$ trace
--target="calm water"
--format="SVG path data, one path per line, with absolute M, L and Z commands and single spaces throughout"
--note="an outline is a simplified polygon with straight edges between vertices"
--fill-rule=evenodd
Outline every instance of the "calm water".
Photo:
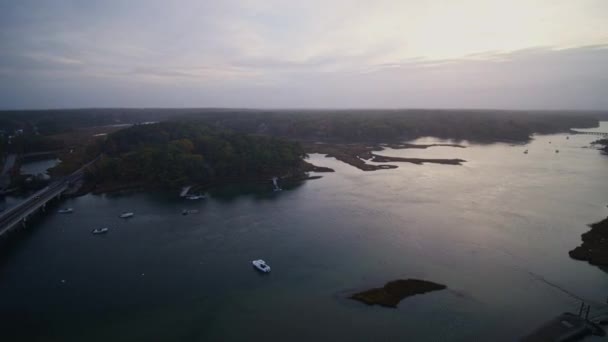
M 46 174 L 47 170 L 55 166 L 61 162 L 59 159 L 52 158 L 54 159 L 48 159 L 23 163 L 20 169 L 21 174 L 36 175 L 42 174 Z M 20 203 L 25 198 L 30 194 L 28 193 L 18 196 L 12 196 L 12 195 L 0 197 L 0 212 L 7 210 Z
M 31 174 L 29 175 L 46 174 L 47 170 L 55 166 L 60 163 L 59 159 L 54 158 L 52 159 L 48 159 L 29 162 L 22 164 L 21 168 L 20 170 L 22 174 Z
M 75 209 L 74 215 L 48 214 L 5 255 L 0 265 L 0 326 L 6 341 L 175 341 L 330 340 L 371 341 L 406 340 L 427 341 L 513 340 L 545 320 L 564 311 L 578 310 L 579 297 L 599 306 L 608 295 L 608 274 L 583 262 L 572 261 L 566 252 L 578 245 L 587 225 L 608 216 L 608 185 L 605 181 L 608 159 L 595 150 L 584 148 L 595 137 L 555 135 L 537 137 L 529 145 L 473 145 L 466 148 L 436 147 L 425 150 L 385 150 L 385 155 L 462 158 L 468 161 L 464 166 L 399 164 L 399 169 L 364 172 L 322 155 L 311 155 L 312 163 L 334 168 L 337 172 L 276 194 L 269 187 L 227 188 L 213 192 L 211 198 L 198 202 L 178 200 L 175 194 L 137 194 L 118 196 L 86 196 L 61 203 Z M 412 276 L 446 284 L 450 289 L 405 299 L 397 309 L 370 307 L 343 298 L 351 291 L 381 285 L 390 280 Z M 274 271 L 267 277 L 253 271 L 250 260 L 263 257 Z M 92 236 L 90 230 L 104 225 L 112 228 L 106 236 Z M 125 221 L 116 216 L 125 210 L 136 212 L 135 218 Z M 187 216 L 179 215 L 182 208 L 198 208 L 200 213 Z

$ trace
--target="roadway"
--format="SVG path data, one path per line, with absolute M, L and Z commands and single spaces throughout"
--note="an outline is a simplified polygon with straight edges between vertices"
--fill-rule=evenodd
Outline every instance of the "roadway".
M 70 187 L 70 185 L 81 179 L 84 174 L 84 169 L 99 159 L 99 156 L 92 161 L 88 163 L 70 175 L 53 182 L 46 187 L 38 191 L 14 207 L 4 212 L 0 213 L 0 238 L 9 232 L 20 222 L 27 218 L 27 216 L 44 206 L 49 201 L 58 196 Z
M 18 205 L 2 213 L 0 217 L 0 237 L 4 236 L 7 233 L 17 224 L 29 215 L 43 206 L 49 201 L 63 192 L 69 187 L 69 183 L 64 181 L 58 181 L 60 182 L 55 182 L 47 187 L 37 192 Z

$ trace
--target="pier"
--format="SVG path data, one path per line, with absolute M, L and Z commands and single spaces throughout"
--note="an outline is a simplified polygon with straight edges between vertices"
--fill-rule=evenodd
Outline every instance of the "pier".
M 608 133 L 606 132 L 591 132 L 575 131 L 570 132 L 573 134 L 574 134 L 593 135 L 607 137 L 608 137 Z
M 604 318 L 608 312 L 601 310 L 594 315 L 589 317 L 591 305 L 582 302 L 578 314 L 566 312 L 550 320 L 526 336 L 520 339 L 521 342 L 546 342 L 553 341 L 557 342 L 566 341 L 578 341 L 592 335 L 599 336 L 605 336 L 605 332 L 601 326 L 604 322 Z

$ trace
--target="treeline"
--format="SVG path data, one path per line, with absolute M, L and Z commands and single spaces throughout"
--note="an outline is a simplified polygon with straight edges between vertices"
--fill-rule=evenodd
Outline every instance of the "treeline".
M 22 135 L 16 136 L 11 139 L 11 144 L 6 146 L 8 152 L 22 154 L 52 151 L 62 150 L 65 146 L 63 141 L 55 138 L 44 136 L 28 134 L 24 134 Z
M 0 111 L 0 129 L 23 129 L 27 131 L 36 131 L 43 135 L 49 135 L 84 127 L 115 124 L 184 119 L 197 120 L 215 128 L 229 129 L 244 133 L 269 135 L 304 140 L 336 140 L 357 142 L 366 141 L 380 141 L 413 139 L 424 136 L 479 142 L 512 141 L 525 141 L 534 133 L 554 133 L 568 131 L 571 127 L 584 128 L 596 127 L 599 119 L 608 120 L 608 112 L 536 111 L 469 110 L 265 110 L 232 109 L 84 109 L 78 110 L 20 111 Z
M 569 131 L 573 127 L 597 127 L 598 119 L 590 113 L 540 112 L 444 110 L 350 110 L 344 111 L 243 111 L 216 113 L 201 113 L 187 115 L 191 118 L 210 123 L 219 128 L 228 128 L 242 132 L 287 137 L 299 140 L 312 140 L 358 142 L 384 142 L 410 140 L 425 136 L 430 136 L 447 139 L 464 140 L 483 143 L 487 142 L 508 141 L 520 142 L 527 141 L 535 132 L 545 134 Z
M 230 178 L 254 179 L 260 177 L 268 177 L 297 171 L 305 154 L 300 144 L 264 136 L 253 136 L 212 128 L 204 124 L 188 122 L 164 122 L 156 124 L 135 126 L 110 134 L 100 148 L 104 156 L 89 174 L 90 179 L 98 183 L 127 183 L 132 182 L 169 187 L 173 187 L 195 183 L 204 183 Z
M 178 112 L 185 114 L 191 112 L 178 109 L 122 109 L 77 109 L 55 110 L 24 110 L 0 111 L 0 130 L 4 130 L 9 134 L 15 130 L 20 129 L 27 133 L 46 135 L 51 135 L 69 132 L 79 128 L 120 124 L 132 124 L 140 122 L 167 120 Z
M 30 153 L 53 151 L 61 150 L 65 147 L 65 143 L 62 140 L 50 137 L 24 133 L 11 138 L 9 144 L 9 138 L 6 136 L 0 136 L 0 155 L 7 153 L 25 154 Z

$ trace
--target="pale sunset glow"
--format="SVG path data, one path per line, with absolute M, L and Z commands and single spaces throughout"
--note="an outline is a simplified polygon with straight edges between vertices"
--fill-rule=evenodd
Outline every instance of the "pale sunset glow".
M 276 107 L 370 107 L 553 108 L 600 109 L 608 107 L 604 93 L 608 83 L 604 75 L 608 74 L 608 2 L 603 0 L 425 1 L 308 1 L 304 2 L 232 0 L 228 1 L 8 1 L 0 4 L 0 106 L 4 108 L 85 107 L 107 104 L 114 106 L 179 106 Z M 533 82 L 522 83 L 521 74 L 535 74 Z M 581 85 L 572 90 L 571 82 Z M 431 97 L 427 88 L 435 89 Z

